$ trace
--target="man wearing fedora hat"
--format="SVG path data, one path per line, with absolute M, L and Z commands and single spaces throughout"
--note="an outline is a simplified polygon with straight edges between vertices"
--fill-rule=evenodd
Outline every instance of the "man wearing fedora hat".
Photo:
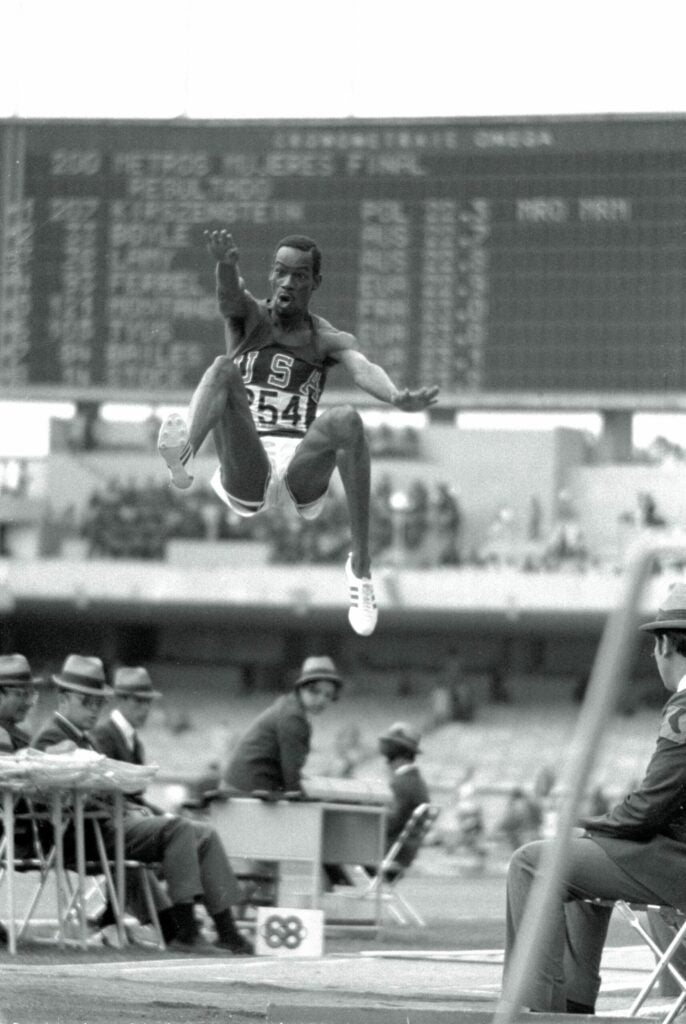
M 686 584 L 677 584 L 670 590 L 654 620 L 639 627 L 652 636 L 654 657 L 660 678 L 670 695 L 663 709 L 656 746 L 641 783 L 607 813 L 582 820 L 580 830 L 570 840 L 567 869 L 554 911 L 555 927 L 540 964 L 530 973 L 523 1002 L 531 1010 L 561 1012 L 593 1013 L 600 982 L 599 967 L 612 909 L 583 902 L 587 897 L 668 906 L 686 912 L 686 639 Z M 514 852 L 508 869 L 505 965 L 506 972 L 513 948 L 546 841 L 534 841 Z
M 240 740 L 226 769 L 225 780 L 230 789 L 246 793 L 258 792 L 279 793 L 301 791 L 301 773 L 310 749 L 312 727 L 310 719 L 320 714 L 333 702 L 338 699 L 343 680 L 331 658 L 324 656 L 306 657 L 290 692 L 280 697 L 256 718 Z
M 21 654 L 0 655 L 0 753 L 9 753 L 27 747 L 29 743 L 29 734 L 19 725 L 27 716 L 36 699 L 36 687 L 45 682 L 40 678 L 34 677 L 30 668 L 28 660 Z
M 0 753 L 9 754 L 29 746 L 29 734 L 21 726 L 35 701 L 37 686 L 42 685 L 43 679 L 34 677 L 28 661 L 24 655 L 16 654 L 0 655 Z M 31 822 L 21 814 L 28 809 L 22 800 L 18 800 L 15 806 L 16 819 L 14 832 L 15 856 L 19 858 L 29 858 L 35 856 L 34 839 Z M 45 822 L 38 822 L 39 836 L 48 841 L 49 837 L 45 832 Z M 4 926 L 0 925 L 0 945 L 7 945 L 7 935 Z M 4 832 L 0 822 L 0 838 Z
M 138 732 L 146 723 L 154 701 L 159 700 L 162 696 L 161 692 L 154 688 L 148 671 L 142 667 L 121 667 L 115 671 L 113 682 L 113 697 L 114 705 L 107 718 L 96 725 L 91 734 L 101 752 L 114 759 L 140 765 L 145 764 L 144 750 Z
M 195 900 L 202 900 L 214 922 L 217 933 L 217 949 L 239 955 L 251 954 L 253 949 L 236 928 L 231 907 L 239 898 L 239 888 L 216 830 L 204 825 L 202 829 L 189 819 L 181 816 L 157 813 L 137 798 L 126 798 L 124 817 L 124 840 L 126 857 L 146 863 L 160 863 L 170 893 L 160 912 L 160 919 L 170 946 L 178 950 L 207 954 L 214 950 L 200 934 L 194 913 Z M 72 655 L 67 658 L 60 673 L 52 677 L 59 690 L 57 711 L 32 743 L 40 750 L 64 748 L 65 744 L 101 752 L 95 739 L 90 736 L 106 698 L 114 692 L 106 683 L 104 666 L 100 658 Z M 137 685 L 145 686 L 145 678 L 139 673 L 124 673 L 123 680 L 129 689 L 134 678 Z M 112 841 L 111 829 L 106 840 Z

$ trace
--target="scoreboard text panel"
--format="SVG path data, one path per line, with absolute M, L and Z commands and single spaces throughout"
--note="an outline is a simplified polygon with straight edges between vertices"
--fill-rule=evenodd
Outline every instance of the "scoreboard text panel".
M 543 119 L 527 121 L 347 122 L 0 122 L 0 268 L 0 385 L 27 393 L 46 385 L 58 393 L 185 398 L 210 360 L 223 350 L 223 331 L 214 296 L 213 264 L 203 244 L 203 229 L 222 226 L 232 230 L 241 254 L 241 271 L 254 295 L 264 296 L 274 243 L 291 232 L 312 235 L 323 249 L 323 282 L 312 307 L 340 328 L 355 332 L 367 355 L 383 364 L 398 384 L 439 383 L 443 393 L 649 391 L 686 389 L 684 344 L 686 209 L 686 119 Z

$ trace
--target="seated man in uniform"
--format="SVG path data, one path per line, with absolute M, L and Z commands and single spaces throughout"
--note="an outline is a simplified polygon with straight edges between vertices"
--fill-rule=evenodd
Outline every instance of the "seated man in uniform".
M 389 850 L 401 833 L 416 807 L 431 800 L 427 786 L 415 760 L 420 751 L 420 735 L 407 722 L 394 722 L 378 739 L 379 751 L 386 761 L 392 800 L 387 810 L 385 852 Z M 418 854 L 422 841 L 421 836 L 411 836 L 404 845 L 395 862 L 397 867 L 388 868 L 384 876 L 390 881 L 404 869 L 410 866 Z M 335 884 L 350 885 L 352 881 L 348 868 L 338 865 L 327 865 L 327 875 Z M 377 865 L 364 865 L 368 874 L 373 875 L 377 873 Z
M 550 912 L 553 919 L 549 939 L 537 962 L 530 965 L 522 998 L 523 1005 L 532 1011 L 593 1014 L 601 982 L 600 964 L 612 912 L 611 906 L 586 903 L 586 899 L 618 900 L 669 907 L 686 912 L 686 809 L 683 802 L 686 789 L 686 584 L 674 584 L 654 619 L 639 628 L 652 635 L 654 660 L 663 685 L 669 695 L 663 709 L 656 744 L 642 781 L 623 799 L 604 814 L 582 819 L 581 828 L 569 839 L 565 872 Z M 511 858 L 507 881 L 505 971 L 507 977 L 529 897 L 550 840 L 538 840 L 520 847 Z
M 430 802 L 429 790 L 416 762 L 416 756 L 420 753 L 420 735 L 406 722 L 396 722 L 379 737 L 379 750 L 386 760 L 389 774 L 389 782 L 393 799 L 386 819 L 386 851 L 393 845 L 416 808 L 421 804 Z M 397 862 L 400 867 L 405 868 L 410 866 L 419 851 L 421 839 L 414 840 L 410 838 L 398 855 Z M 397 874 L 397 870 L 391 873 L 391 877 Z

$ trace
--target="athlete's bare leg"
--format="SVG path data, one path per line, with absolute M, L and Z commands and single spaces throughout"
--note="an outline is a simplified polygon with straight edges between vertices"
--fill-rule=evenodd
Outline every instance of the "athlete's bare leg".
M 348 507 L 352 542 L 352 567 L 356 577 L 370 577 L 369 526 L 370 488 L 370 455 L 362 421 L 358 413 L 351 407 L 337 407 L 325 411 L 312 423 L 289 465 L 286 476 L 289 490 L 299 504 L 306 504 L 319 498 L 325 492 L 335 467 L 339 469 Z
M 370 481 L 370 459 L 368 446 L 361 419 L 352 407 L 341 407 L 326 411 L 311 425 L 291 461 L 285 478 L 290 492 L 298 504 L 306 505 L 320 498 L 327 488 L 334 468 L 338 467 L 346 497 L 351 528 L 352 548 L 345 569 L 350 601 L 348 616 L 353 629 L 360 635 L 367 636 L 373 632 L 377 621 L 377 608 L 370 571 L 369 529 Z
M 222 485 L 227 492 L 238 499 L 248 502 L 258 502 L 262 499 L 269 472 L 269 462 L 254 425 L 240 372 L 229 356 L 219 356 L 204 373 L 194 393 L 189 408 L 187 423 L 186 445 L 190 457 L 195 455 L 210 432 L 212 432 L 219 461 Z M 174 481 L 174 469 L 164 448 L 160 444 L 160 450 L 168 464 Z

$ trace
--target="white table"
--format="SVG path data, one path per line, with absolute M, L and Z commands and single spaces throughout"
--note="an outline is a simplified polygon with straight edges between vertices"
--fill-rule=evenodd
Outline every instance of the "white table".
M 310 866 L 309 899 L 314 909 L 323 906 L 322 864 L 358 864 L 379 865 L 384 853 L 386 807 L 379 805 L 322 802 L 311 800 L 286 800 L 270 801 L 247 797 L 232 797 L 226 801 L 211 803 L 210 821 L 219 834 L 229 857 L 281 862 L 304 862 Z M 380 900 L 372 905 L 375 927 L 380 923 Z

